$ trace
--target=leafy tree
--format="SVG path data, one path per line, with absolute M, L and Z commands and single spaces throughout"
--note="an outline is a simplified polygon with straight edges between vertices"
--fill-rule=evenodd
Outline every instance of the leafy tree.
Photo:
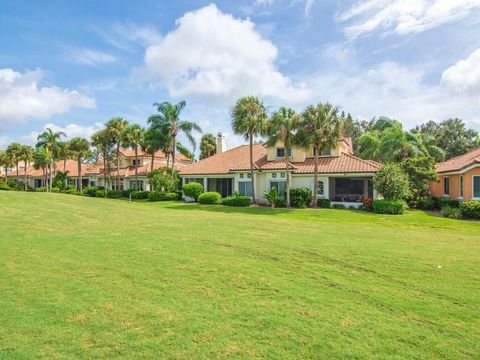
M 176 147 L 179 152 L 188 159 L 192 161 L 194 161 L 194 153 L 177 141 Z
M 5 171 L 4 175 L 5 179 L 5 183 L 9 182 L 8 181 L 7 172 L 8 174 L 9 169 L 13 168 L 14 165 L 15 167 L 15 162 L 13 157 L 7 152 L 3 152 L 5 153 L 0 154 L 0 166 L 4 167 L 4 171 Z
M 179 183 L 178 171 L 174 171 L 167 167 L 165 167 L 160 169 L 156 169 L 150 172 L 148 175 L 152 185 L 152 190 L 158 192 L 174 192 L 177 190 Z
M 11 159 L 15 162 L 16 170 L 16 175 L 18 181 L 19 175 L 19 170 L 20 154 L 22 146 L 21 144 L 15 142 L 10 144 L 9 144 L 6 150 L 6 152 Z
M 109 130 L 106 128 L 96 132 L 91 136 L 91 140 L 92 144 L 97 150 L 97 163 L 100 156 L 102 163 L 103 161 L 104 183 L 106 186 L 108 181 L 107 189 L 111 189 L 111 164 L 113 160 L 115 151 L 115 143 L 113 138 L 110 134 Z
M 299 130 L 296 137 L 296 143 L 306 149 L 313 147 L 314 151 L 314 186 L 313 203 L 312 205 L 315 209 L 318 205 L 318 177 L 319 155 L 325 150 L 335 148 L 342 137 L 342 132 L 343 122 L 339 114 L 338 108 L 328 103 L 320 104 L 316 105 L 311 105 L 306 108 L 302 114 L 302 119 L 299 125 Z
M 146 132 L 143 147 L 144 151 L 145 151 L 152 156 L 151 171 L 153 171 L 153 164 L 155 153 L 161 149 L 165 155 L 167 167 L 169 166 L 169 160 L 172 153 L 172 137 L 170 133 L 170 123 L 164 118 L 158 115 L 153 115 L 148 118 L 148 122 L 150 126 Z
M 435 167 L 435 159 L 431 157 L 418 157 L 414 158 L 409 158 L 404 161 L 401 166 L 404 171 L 408 176 L 410 185 L 410 189 L 413 196 L 417 198 L 428 195 L 429 186 L 432 181 L 437 181 L 438 178 Z
M 117 179 L 117 190 L 120 185 L 120 172 L 119 174 L 120 166 L 120 147 L 122 143 L 125 130 L 128 125 L 128 121 L 127 121 L 120 117 L 114 117 L 107 122 L 106 127 L 107 131 L 111 138 L 111 140 L 116 146 L 116 157 Z
M 33 160 L 33 153 L 34 151 L 32 147 L 27 145 L 23 145 L 20 150 L 19 155 L 19 159 L 23 161 L 24 161 L 24 182 L 25 190 L 27 190 L 27 172 L 29 163 Z
M 268 139 L 266 144 L 269 146 L 274 146 L 278 141 L 283 142 L 285 149 L 286 177 L 286 206 L 291 207 L 290 200 L 290 153 L 295 143 L 295 137 L 302 117 L 299 115 L 291 108 L 281 107 L 279 110 L 273 113 L 268 125 L 267 130 Z
M 52 162 L 49 166 L 47 170 L 47 178 L 51 188 L 53 174 L 56 170 L 56 155 L 58 151 L 58 145 L 62 137 L 64 137 L 67 135 L 65 133 L 60 131 L 56 132 L 51 129 L 52 128 L 48 128 L 37 137 L 37 142 L 36 147 L 37 149 L 42 148 L 46 148 L 51 153 L 52 157 Z M 53 164 L 53 173 L 52 170 L 52 166 Z
M 390 163 L 382 166 L 373 177 L 373 187 L 383 196 L 385 200 L 395 200 L 404 199 L 410 195 L 409 184 L 409 178 L 400 165 Z
M 142 143 L 143 143 L 145 134 L 145 130 L 137 124 L 129 124 L 125 129 L 123 137 L 123 147 L 129 147 L 134 149 L 135 155 L 135 162 L 138 163 L 138 150 Z M 135 190 L 137 190 L 138 182 L 138 166 L 135 166 Z
M 63 141 L 59 141 L 61 142 L 58 142 L 55 151 L 55 156 L 54 154 L 55 159 L 63 160 L 63 172 L 67 171 L 66 170 L 66 162 L 72 155 L 68 145 L 68 142 Z
M 45 188 L 47 192 L 51 190 L 48 183 L 47 170 L 51 164 L 53 160 L 53 156 L 47 148 L 38 148 L 40 149 L 36 149 L 33 155 L 33 167 L 36 169 L 42 169 L 42 172 L 44 180 Z
M 249 141 L 250 164 L 250 168 L 252 187 L 252 195 L 253 203 L 256 203 L 253 155 L 253 142 L 255 137 L 264 133 L 266 128 L 267 116 L 264 104 L 258 97 L 246 96 L 247 97 L 240 98 L 235 105 L 232 111 L 232 128 L 235 134 L 243 135 L 245 139 Z
M 70 148 L 77 160 L 78 171 L 77 190 L 82 192 L 82 174 L 81 170 L 82 160 L 89 155 L 90 147 L 89 141 L 81 137 L 77 137 L 70 140 L 69 145 Z
M 210 133 L 209 133 L 202 135 L 200 142 L 200 159 L 204 159 L 209 157 L 215 154 L 216 152 L 216 139 L 214 135 Z

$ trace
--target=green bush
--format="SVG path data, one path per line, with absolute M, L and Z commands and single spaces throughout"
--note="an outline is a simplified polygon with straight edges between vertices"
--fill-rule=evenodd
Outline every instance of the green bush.
M 100 198 L 104 198 L 106 194 L 106 191 L 104 190 L 97 189 L 95 192 L 95 197 Z
M 221 201 L 221 194 L 217 192 L 206 192 L 201 194 L 200 194 L 198 198 L 198 202 L 202 204 L 219 204 Z
M 403 200 L 376 200 L 374 201 L 373 202 L 373 212 L 379 214 L 389 214 L 394 215 L 399 214 L 403 214 L 407 208 L 407 203 Z
M 460 201 L 444 197 L 439 197 L 437 198 L 433 198 L 433 199 L 435 203 L 435 208 L 440 210 L 446 207 L 458 208 L 460 203 L 458 202 Z
M 150 192 L 148 195 L 148 201 L 152 202 L 161 201 L 172 201 L 177 200 L 177 194 L 175 193 L 167 193 L 159 192 L 153 191 L 155 192 Z
M 7 182 L 7 186 L 10 188 L 15 188 L 17 184 L 17 180 L 13 179 L 9 179 Z
M 239 196 L 230 196 L 223 199 L 222 202 L 223 205 L 230 206 L 245 207 L 250 206 L 251 202 L 251 198 L 247 196 L 237 195 Z
M 90 197 L 95 197 L 96 195 L 96 191 L 99 189 L 95 186 L 90 186 L 84 189 L 83 190 L 84 195 L 86 195 Z
M 39 187 L 35 189 L 35 192 L 45 192 L 46 191 L 45 187 Z
M 410 195 L 409 185 L 409 178 L 399 165 L 393 164 L 384 164 L 373 177 L 373 187 L 382 195 L 385 200 L 392 200 L 403 199 Z
M 480 201 L 467 201 L 460 203 L 460 209 L 463 216 L 467 218 L 478 219 L 480 219 Z
M 122 193 L 122 197 L 127 198 L 129 198 L 131 193 L 135 190 L 131 189 L 125 189 L 127 190 L 123 190 Z
M 312 200 L 312 193 L 310 189 L 305 187 L 301 188 L 294 188 L 290 190 L 290 203 L 292 207 L 297 208 L 304 208 L 309 206 Z
M 411 199 L 408 204 L 410 208 L 413 208 L 425 210 L 432 210 L 436 208 L 436 203 L 434 199 L 430 197 L 426 196 L 422 196 L 414 199 Z
M 64 194 L 75 194 L 77 191 L 74 185 L 71 185 L 67 187 L 64 192 L 66 193 Z
M 6 191 L 10 190 L 10 186 L 8 186 L 8 185 L 3 179 L 1 180 L 0 181 L 0 190 L 4 190 Z
M 108 198 L 117 199 L 122 198 L 123 194 L 122 190 L 116 190 L 115 189 L 107 191 L 106 196 Z
M 274 200 L 274 204 L 276 208 L 281 208 L 286 207 L 286 200 L 279 197 L 278 198 Z
M 340 204 L 336 203 L 330 206 L 334 209 L 346 209 L 346 208 L 344 204 Z
M 132 191 L 130 194 L 132 199 L 143 200 L 148 198 L 149 192 L 150 191 Z
M 195 182 L 190 182 L 192 183 L 184 184 L 182 188 L 182 189 L 185 196 L 191 198 L 195 199 L 195 201 L 198 201 L 198 198 L 204 191 L 202 184 Z
M 329 199 L 318 199 L 317 204 L 318 207 L 321 208 L 329 208 L 331 207 L 331 203 Z
M 51 192 L 54 193 L 60 193 L 61 189 L 57 187 L 53 187 L 52 189 L 51 187 Z
M 441 214 L 445 217 L 457 219 L 461 219 L 462 217 L 462 210 L 459 208 L 447 206 L 446 206 L 441 209 Z

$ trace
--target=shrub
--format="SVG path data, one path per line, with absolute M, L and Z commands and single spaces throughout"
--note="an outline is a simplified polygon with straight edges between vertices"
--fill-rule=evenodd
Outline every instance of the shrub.
M 373 209 L 374 213 L 381 214 L 393 214 L 391 215 L 399 214 L 403 214 L 408 206 L 404 200 L 400 200 L 396 199 L 398 200 L 375 200 L 373 203 Z
M 344 209 L 346 208 L 344 204 L 340 204 L 336 203 L 337 204 L 333 204 L 331 207 L 335 209 Z
M 100 198 L 104 198 L 106 194 L 106 191 L 104 190 L 97 189 L 95 192 L 95 197 Z
M 462 217 L 462 212 L 460 208 L 450 207 L 451 206 L 446 206 L 442 208 L 441 213 L 444 217 L 457 219 L 461 219 Z
M 436 208 L 436 203 L 434 199 L 430 197 L 426 196 L 422 196 L 416 198 L 409 201 L 409 207 L 418 209 L 427 210 L 432 210 Z
M 409 186 L 409 178 L 399 165 L 393 164 L 387 164 L 382 166 L 374 176 L 373 181 L 374 188 L 382 195 L 385 200 L 405 199 L 410 193 Z
M 135 190 L 131 189 L 126 189 L 128 190 L 123 190 L 122 193 L 122 197 L 127 198 L 129 198 L 131 193 Z
M 198 202 L 202 204 L 219 204 L 221 201 L 221 195 L 217 192 L 206 192 L 201 194 L 200 194 L 198 198 Z
M 410 189 L 415 198 L 422 197 L 427 195 L 432 181 L 437 181 L 438 179 L 435 166 L 435 159 L 431 157 L 409 157 L 401 164 L 402 168 L 407 175 L 409 179 Z
M 35 192 L 45 192 L 46 191 L 45 187 L 39 187 L 35 189 Z
M 443 197 L 438 197 L 440 198 L 433 198 L 433 199 L 435 203 L 435 208 L 438 209 L 442 209 L 445 207 L 459 208 L 459 201 L 457 200 L 452 199 Z
M 137 200 L 143 199 L 147 199 L 148 197 L 149 192 L 147 191 L 132 191 L 130 194 L 132 199 L 139 199 Z
M 75 194 L 77 192 L 75 186 L 73 185 L 71 185 L 67 187 L 64 192 L 66 193 L 64 194 Z
M 272 208 L 275 207 L 277 200 L 278 202 L 279 196 L 276 188 L 274 188 L 276 187 L 272 188 L 268 191 L 265 191 L 264 196 L 270 204 Z
M 153 191 L 160 192 L 173 192 L 178 188 L 180 180 L 178 176 L 178 171 L 172 171 L 172 169 L 167 167 L 162 167 L 164 168 L 154 170 L 148 174 L 150 180 L 152 185 Z
M 182 188 L 184 195 L 186 196 L 195 199 L 195 201 L 198 201 L 198 197 L 204 192 L 204 190 L 203 186 L 199 183 L 195 182 L 190 182 L 192 183 L 184 184 Z
M 290 203 L 292 207 L 299 208 L 304 208 L 309 206 L 312 200 L 312 193 L 310 189 L 308 188 L 302 187 L 304 188 L 294 188 L 290 190 Z
M 237 195 L 239 196 L 231 196 L 227 197 L 222 200 L 222 204 L 228 206 L 232 206 L 245 207 L 250 206 L 251 202 L 251 198 L 247 196 Z
M 17 183 L 17 180 L 13 179 L 9 179 L 7 182 L 7 186 L 10 188 L 15 188 Z
M 115 189 L 107 191 L 106 196 L 108 198 L 117 199 L 122 198 L 123 194 L 122 190 L 116 190 Z
M 318 199 L 317 206 L 320 208 L 329 208 L 331 207 L 331 203 L 329 199 Z
M 366 197 L 362 197 L 362 204 L 361 209 L 365 211 L 373 211 L 373 199 Z
M 51 192 L 54 193 L 58 193 L 62 190 L 61 189 L 57 187 L 53 187 L 52 189 L 51 187 Z
M 96 195 L 96 191 L 99 189 L 95 186 L 90 186 L 86 188 L 83 191 L 84 194 L 91 197 L 95 197 Z
M 5 181 L 1 180 L 0 181 L 0 190 L 6 190 L 6 191 L 10 190 L 10 186 L 8 186 L 8 185 Z
M 278 208 L 286 207 L 286 200 L 279 197 L 280 198 L 277 198 L 274 202 L 275 207 Z
M 480 201 L 467 201 L 460 203 L 460 208 L 461 212 L 464 217 L 476 219 L 480 219 Z
M 175 193 L 166 193 L 158 192 L 154 191 L 156 192 L 150 192 L 148 195 L 148 201 L 152 202 L 161 201 L 170 201 L 177 200 L 177 194 Z

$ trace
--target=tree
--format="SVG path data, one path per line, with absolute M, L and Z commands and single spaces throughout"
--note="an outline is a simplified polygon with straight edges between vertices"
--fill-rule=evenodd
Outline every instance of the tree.
M 195 149 L 196 143 L 192 133 L 193 131 L 197 131 L 201 133 L 201 129 L 198 124 L 180 119 L 180 114 L 186 105 L 186 101 L 182 101 L 177 104 L 172 104 L 168 102 L 154 103 L 154 106 L 157 108 L 158 114 L 152 116 L 152 125 L 156 123 L 161 123 L 168 122 L 168 132 L 171 137 L 172 163 L 172 169 L 175 169 L 175 159 L 177 136 L 182 132 Z
M 119 171 L 120 167 L 120 147 L 122 143 L 122 138 L 124 134 L 125 130 L 128 125 L 128 121 L 127 121 L 120 117 L 115 117 L 108 121 L 106 125 L 107 132 L 110 134 L 112 142 L 116 145 L 116 157 L 117 179 L 117 183 L 116 188 L 118 189 L 120 186 L 120 175 Z
M 245 139 L 249 141 L 250 169 L 252 188 L 252 199 L 254 204 L 256 203 L 254 170 L 253 155 L 253 146 L 254 138 L 265 133 L 267 120 L 268 119 L 263 102 L 258 97 L 248 96 L 239 99 L 234 107 L 232 111 L 232 128 L 235 134 L 243 135 Z
M 103 163 L 104 181 L 105 188 L 111 189 L 111 181 L 110 177 L 111 171 L 111 162 L 112 162 L 115 150 L 114 147 L 115 143 L 112 137 L 107 128 L 95 132 L 91 137 L 92 144 L 97 150 L 97 154 L 101 159 Z M 108 186 L 106 185 L 108 181 Z
M 137 164 L 135 167 L 135 190 L 138 190 L 138 150 L 142 143 L 143 143 L 145 134 L 145 130 L 137 124 L 129 124 L 125 129 L 123 137 L 123 147 L 129 147 L 133 149 L 135 153 L 135 163 Z
M 151 182 L 152 186 L 152 191 L 163 192 L 175 192 L 179 183 L 178 172 L 166 167 L 160 169 L 156 169 L 149 173 L 148 176 Z
M 168 121 L 162 117 L 158 115 L 153 115 L 149 117 L 148 122 L 150 126 L 146 132 L 145 137 L 144 145 L 143 147 L 146 152 L 152 156 L 151 167 L 151 171 L 153 171 L 154 156 L 157 151 L 162 150 L 165 155 L 167 167 L 169 166 L 169 162 L 170 156 L 172 152 L 172 137 L 170 133 L 170 125 Z
M 64 137 L 67 135 L 65 133 L 60 131 L 56 132 L 51 129 L 52 128 L 48 128 L 37 137 L 37 142 L 36 147 L 37 149 L 42 148 L 46 148 L 52 154 L 53 160 L 52 162 L 54 167 L 53 172 L 57 171 L 55 167 L 56 156 L 58 152 L 58 145 L 62 137 Z M 48 181 L 50 186 L 47 186 L 47 188 L 51 186 L 53 176 L 52 173 L 52 163 L 47 170 L 47 174 Z
M 373 177 L 373 187 L 383 196 L 385 200 L 397 200 L 404 199 L 410 195 L 409 186 L 409 178 L 400 165 L 391 163 L 382 166 Z
M 47 177 L 47 170 L 50 165 L 51 165 L 53 158 L 52 154 L 51 154 L 47 148 L 38 148 L 40 149 L 36 149 L 33 155 L 33 167 L 36 169 L 42 169 L 42 172 L 46 191 L 50 191 L 48 184 Z
M 302 114 L 302 119 L 299 126 L 299 130 L 296 139 L 297 144 L 307 149 L 313 147 L 314 155 L 314 190 L 312 207 L 316 208 L 318 204 L 318 177 L 319 155 L 325 150 L 335 148 L 342 137 L 342 132 L 343 122 L 339 114 L 338 108 L 328 103 L 322 104 L 315 105 L 311 105 L 306 108 Z
M 4 167 L 4 171 L 5 171 L 4 175 L 5 179 L 5 183 L 9 182 L 8 181 L 7 172 L 8 174 L 9 169 L 13 168 L 14 165 L 15 167 L 15 162 L 13 157 L 7 152 L 0 154 L 0 166 Z
M 9 144 L 6 150 L 6 152 L 9 156 L 15 163 L 16 169 L 16 175 L 18 181 L 19 175 L 19 170 L 20 154 L 22 146 L 21 144 L 15 142 L 10 144 Z
M 194 161 L 194 158 L 195 154 L 186 147 L 181 144 L 181 143 L 177 141 L 177 145 L 176 147 L 179 152 L 184 156 L 191 161 Z
M 79 192 L 82 191 L 82 173 L 81 171 L 82 159 L 89 155 L 90 144 L 85 138 L 77 137 L 72 139 L 69 143 L 69 147 L 75 156 L 77 160 L 78 172 L 77 189 Z
M 216 152 L 216 139 L 214 135 L 210 133 L 209 133 L 202 135 L 200 142 L 200 159 L 204 159 L 209 157 L 215 154 Z
M 415 158 L 409 158 L 404 161 L 401 165 L 402 169 L 408 176 L 410 185 L 410 189 L 413 197 L 417 198 L 429 195 L 428 194 L 429 189 L 431 181 L 437 181 L 438 179 L 435 166 L 435 159 L 431 157 L 417 157 Z
M 27 145 L 23 145 L 20 150 L 19 155 L 19 159 L 23 161 L 24 161 L 24 185 L 26 191 L 28 186 L 27 183 L 27 172 L 29 163 L 33 160 L 33 149 L 32 147 Z
M 277 142 L 281 142 L 284 144 L 285 152 L 286 176 L 286 206 L 290 208 L 290 159 L 291 151 L 295 143 L 295 136 L 301 120 L 301 116 L 299 115 L 291 108 L 281 107 L 279 110 L 273 113 L 267 128 L 267 134 L 268 136 L 267 145 L 273 147 Z
M 57 143 L 54 159 L 63 160 L 63 172 L 67 171 L 66 170 L 66 162 L 71 156 L 71 152 L 68 145 L 68 142 L 62 141 L 61 141 Z

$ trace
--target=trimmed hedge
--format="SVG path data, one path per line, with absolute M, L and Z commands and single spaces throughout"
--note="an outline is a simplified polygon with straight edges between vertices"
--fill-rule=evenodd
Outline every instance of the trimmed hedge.
M 148 201 L 152 202 L 163 201 L 170 201 L 177 200 L 177 194 L 175 193 L 152 192 L 151 192 L 148 195 Z
M 251 202 L 251 198 L 247 196 L 230 196 L 228 197 L 227 197 L 222 200 L 222 204 L 226 206 L 230 206 L 245 207 L 250 206 Z
M 426 196 L 422 196 L 424 197 L 418 197 L 414 199 L 411 199 L 408 204 L 410 208 L 413 208 L 425 210 L 433 210 L 437 207 L 436 202 L 433 198 Z
M 35 192 L 45 192 L 46 191 L 45 187 L 39 187 L 35 189 Z
M 294 188 L 290 189 L 290 203 L 292 207 L 297 208 L 304 208 L 309 206 L 312 200 L 312 193 L 310 189 L 305 187 L 301 188 Z
M 344 204 L 340 204 L 336 203 L 330 206 L 334 209 L 346 209 L 346 206 Z
M 149 192 L 147 191 L 132 191 L 130 194 L 132 199 L 147 199 L 149 194 Z
M 448 207 L 457 208 L 459 207 L 459 201 L 448 198 L 441 197 L 433 198 L 434 202 L 435 200 L 435 208 L 440 210 L 441 209 L 448 206 Z
M 442 208 L 441 213 L 444 217 L 452 218 L 457 219 L 461 219 L 462 217 L 462 212 L 460 208 L 450 207 L 451 206 L 446 206 Z
M 329 208 L 331 207 L 331 203 L 329 199 L 318 199 L 317 204 L 318 207 L 321 208 Z
M 403 200 L 375 200 L 373 203 L 373 212 L 379 214 L 390 214 L 392 215 L 403 214 L 407 208 L 407 203 Z
M 95 192 L 95 197 L 100 198 L 104 198 L 105 196 L 105 190 L 103 190 L 97 189 Z
M 10 186 L 2 179 L 0 179 L 0 190 L 4 190 L 6 191 L 10 190 Z
M 86 195 L 90 197 L 95 197 L 96 195 L 96 191 L 99 189 L 95 186 L 89 186 L 83 190 L 84 195 Z
M 198 198 L 204 191 L 202 184 L 195 182 L 190 182 L 192 183 L 184 184 L 182 188 L 182 189 L 185 196 L 191 198 L 195 199 L 195 201 L 198 201 Z
M 480 219 L 480 201 L 467 201 L 460 203 L 460 209 L 463 216 L 467 218 L 478 219 Z
M 118 199 L 123 197 L 123 191 L 121 190 L 109 190 L 108 192 L 107 190 L 106 197 L 109 198 L 114 199 Z
M 201 194 L 200 194 L 198 198 L 198 202 L 202 204 L 219 204 L 221 201 L 221 194 L 217 192 L 206 192 Z
M 61 189 L 57 187 L 52 187 L 50 191 L 53 193 L 60 193 L 61 191 Z

